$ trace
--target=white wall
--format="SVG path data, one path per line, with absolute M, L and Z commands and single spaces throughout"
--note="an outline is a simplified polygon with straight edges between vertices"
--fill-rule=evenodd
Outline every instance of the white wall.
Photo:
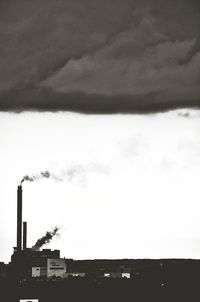
M 38 277 L 40 277 L 40 267 L 32 267 L 32 276 L 33 278 Z
M 39 302 L 39 300 L 37 299 L 20 299 L 19 302 Z
M 64 278 L 66 274 L 66 266 L 65 259 L 47 259 L 47 277 L 50 278 L 54 276 Z

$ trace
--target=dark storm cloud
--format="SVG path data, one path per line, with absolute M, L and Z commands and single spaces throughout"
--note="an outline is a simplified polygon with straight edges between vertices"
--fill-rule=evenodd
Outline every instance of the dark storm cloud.
M 185 106 L 191 107 L 199 106 L 200 94 L 199 84 L 200 74 L 200 6 L 198 1 L 192 0 L 177 0 L 173 1 L 151 0 L 134 1 L 130 0 L 118 1 L 104 0 L 100 1 L 90 0 L 71 0 L 67 1 L 61 0 L 28 1 L 22 0 L 16 1 L 9 0 L 0 2 L 0 111 L 15 111 L 32 110 L 47 111 L 68 110 L 89 113 L 138 112 L 150 112 Z
M 26 111 L 48 111 L 52 112 L 59 111 L 71 111 L 90 114 L 94 114 L 125 113 L 149 113 L 184 107 L 200 107 L 198 98 L 189 99 L 187 98 L 175 99 L 167 97 L 164 99 L 161 93 L 157 92 L 145 95 L 122 95 L 112 96 L 89 94 L 78 92 L 69 93 L 55 92 L 48 89 L 33 90 L 34 91 L 29 90 L 16 90 L 0 96 L 0 111 L 7 111 L 19 112 Z

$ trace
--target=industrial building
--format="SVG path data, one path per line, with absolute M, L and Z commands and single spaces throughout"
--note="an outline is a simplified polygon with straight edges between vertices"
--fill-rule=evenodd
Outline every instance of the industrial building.
M 23 196 L 22 185 L 19 185 L 17 189 L 17 244 L 11 257 L 11 261 L 8 266 L 8 276 L 20 280 L 29 280 L 33 278 L 36 280 L 54 278 L 61 279 L 71 277 L 82 277 L 103 278 L 133 278 L 145 271 L 151 271 L 152 269 L 159 271 L 163 269 L 163 263 L 166 261 L 156 260 L 130 260 L 126 259 L 118 260 L 84 260 L 60 259 L 60 250 L 55 250 L 35 248 L 27 248 L 27 222 L 23 222 L 22 217 L 23 202 L 22 201 Z M 174 260 L 169 260 L 174 264 Z M 1 274 L 6 274 L 6 272 Z
M 48 259 L 55 259 L 56 262 L 60 257 L 60 251 L 58 250 L 42 249 L 44 250 L 36 250 L 32 248 L 27 248 L 27 222 L 22 222 L 22 210 L 23 206 L 22 197 L 23 199 L 22 185 L 19 185 L 17 191 L 17 246 L 13 248 L 15 249 L 11 257 L 11 261 L 8 266 L 8 271 L 9 275 L 15 278 L 23 279 L 27 279 L 38 276 L 39 277 L 47 277 L 48 265 Z
M 85 260 L 61 259 L 59 250 L 42 249 L 44 250 L 27 247 L 27 222 L 23 222 L 22 216 L 23 204 L 23 195 L 22 184 L 20 184 L 17 189 L 17 244 L 11 257 L 11 261 L 8 266 L 9 275 L 20 280 L 28 280 L 32 278 L 36 279 L 57 278 L 77 277 L 94 276 L 116 278 L 124 277 L 129 278 L 130 276 L 130 270 L 123 265 L 119 265 L 117 262 L 98 260 L 100 261 Z
M 200 260 L 184 259 L 144 259 L 88 260 L 82 260 L 64 259 L 60 258 L 60 250 L 40 249 L 37 244 L 32 248 L 27 247 L 27 222 L 22 222 L 22 186 L 20 185 L 17 190 L 17 244 L 11 257 L 11 262 L 7 265 L 0 262 L 0 279 L 3 290 L 0 297 L 7 297 L 1 301 L 33 302 L 46 301 L 57 301 L 58 296 L 63 296 L 65 300 L 80 301 L 80 300 L 95 301 L 99 296 L 100 300 L 113 300 L 118 301 L 119 296 L 121 301 L 127 296 L 131 296 L 132 300 L 145 301 L 149 300 L 149 293 L 152 289 L 152 296 L 155 301 L 155 293 L 163 293 L 167 290 L 172 293 L 171 297 L 174 298 L 174 291 L 178 292 L 176 297 L 180 297 L 180 290 L 186 289 L 189 294 L 187 301 L 191 300 L 191 292 L 195 292 L 199 293 L 199 284 Z M 144 300 L 141 300 L 141 295 L 143 295 Z M 159 301 L 164 301 L 159 297 Z

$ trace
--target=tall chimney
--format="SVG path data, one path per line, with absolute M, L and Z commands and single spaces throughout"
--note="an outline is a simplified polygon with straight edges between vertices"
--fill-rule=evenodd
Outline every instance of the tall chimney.
M 24 251 L 27 247 L 27 222 L 23 222 L 23 249 Z
M 22 247 L 22 186 L 20 186 L 22 185 L 18 186 L 17 193 L 17 250 L 18 252 L 21 251 Z

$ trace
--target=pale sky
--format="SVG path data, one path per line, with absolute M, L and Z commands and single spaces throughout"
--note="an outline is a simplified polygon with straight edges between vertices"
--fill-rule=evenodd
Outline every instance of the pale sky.
M 55 238 L 47 247 L 60 249 L 62 257 L 78 259 L 95 258 L 150 258 L 173 257 L 200 258 L 200 192 L 199 188 L 200 170 L 200 110 L 182 109 L 168 112 L 148 115 L 83 115 L 76 113 L 0 113 L 0 210 L 1 214 L 0 227 L 0 261 L 9 262 L 12 251 L 12 247 L 16 245 L 16 206 L 17 186 L 24 175 L 31 175 L 47 170 L 63 178 L 60 182 L 50 179 L 41 180 L 33 183 L 25 182 L 23 186 L 23 220 L 28 222 L 28 244 L 30 248 L 40 236 L 55 226 L 60 226 L 60 237 Z
M 188 257 L 199 258 L 200 252 L 200 192 L 199 188 L 200 170 L 200 82 L 200 0 L 51 0 L 1 0 L 0 5 L 0 187 L 0 209 L 1 213 L 0 228 L 0 260 L 9 261 L 12 249 L 16 242 L 16 187 L 25 175 L 31 176 L 47 170 L 63 180 L 45 179 L 31 183 L 23 182 L 24 202 L 23 217 L 28 223 L 28 245 L 32 246 L 39 237 L 55 226 L 60 226 L 60 235 L 48 247 L 61 249 L 62 256 L 73 258 L 129 258 Z

